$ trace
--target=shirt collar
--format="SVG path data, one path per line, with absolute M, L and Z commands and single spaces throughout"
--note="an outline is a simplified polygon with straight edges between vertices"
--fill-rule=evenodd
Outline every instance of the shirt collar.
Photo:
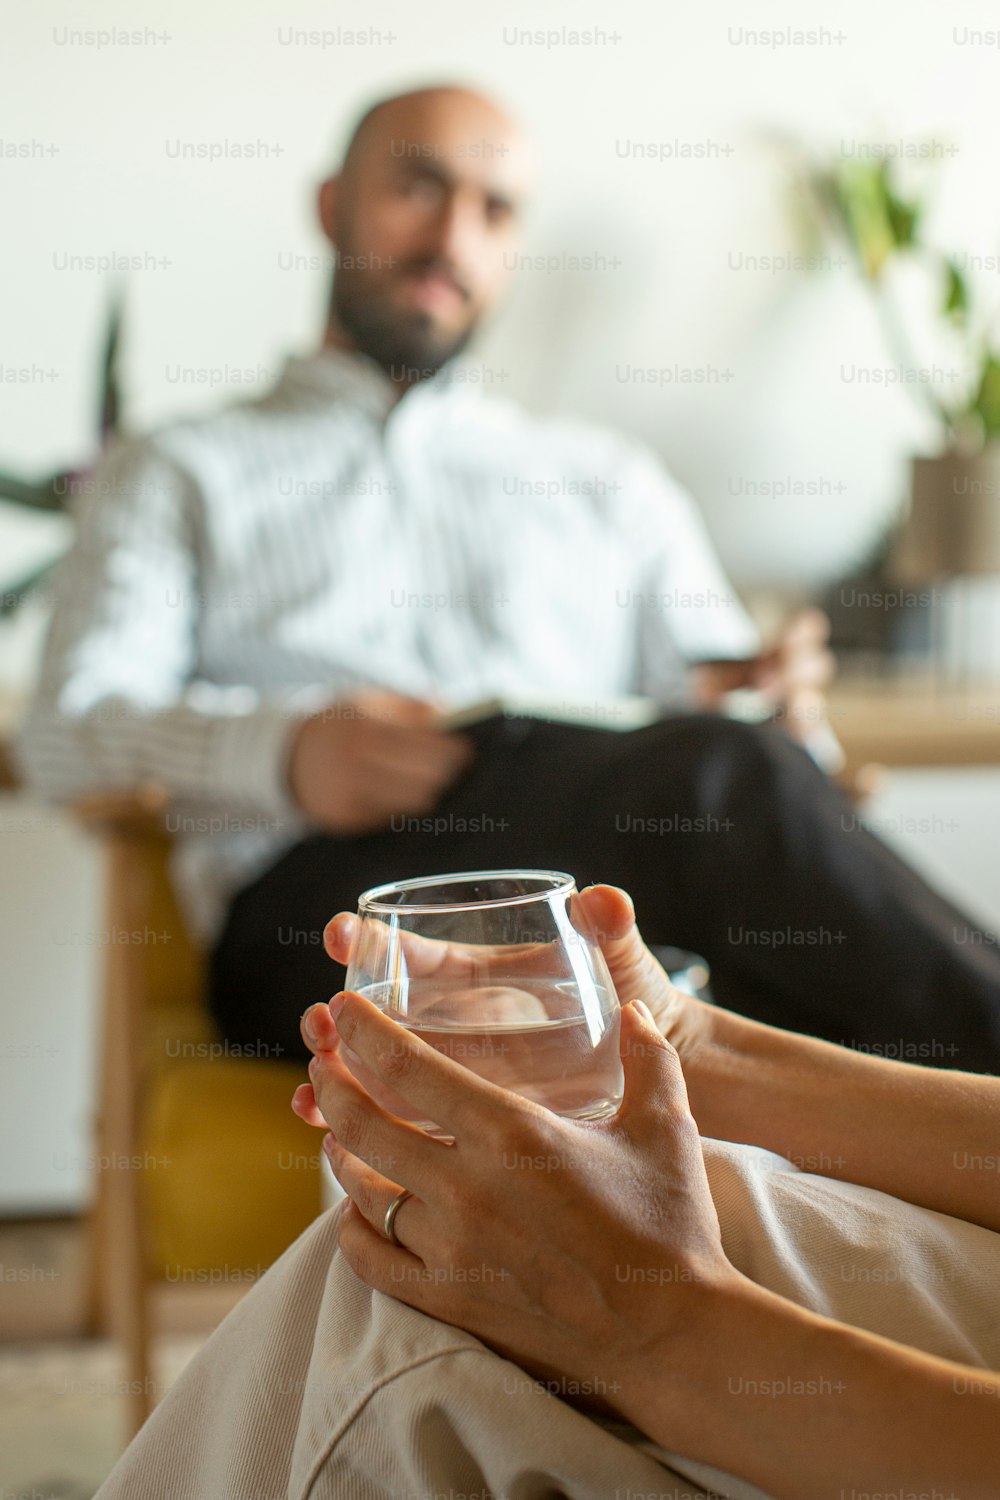
M 309 398 L 325 403 L 343 401 L 355 406 L 383 425 L 394 411 L 443 400 L 454 388 L 452 364 L 447 364 L 434 375 L 412 386 L 401 399 L 397 399 L 393 383 L 383 369 L 367 355 L 333 348 L 325 348 L 313 354 L 288 357 L 278 387 L 279 393 L 297 402 Z

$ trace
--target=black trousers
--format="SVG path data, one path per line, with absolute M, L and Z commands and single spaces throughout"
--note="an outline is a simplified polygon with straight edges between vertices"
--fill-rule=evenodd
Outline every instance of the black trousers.
M 980 931 L 859 824 L 855 811 L 799 747 L 775 729 L 746 726 L 713 716 L 685 716 L 626 733 L 502 717 L 476 727 L 477 758 L 428 819 L 395 819 L 392 828 L 364 837 L 309 836 L 235 897 L 211 963 L 210 1002 L 224 1037 L 263 1056 L 305 1057 L 297 1025 L 305 1008 L 341 988 L 345 971 L 325 957 L 322 927 L 340 909 L 354 909 L 361 890 L 380 882 L 448 871 L 525 866 L 568 870 L 582 887 L 594 881 L 621 885 L 631 893 L 645 941 L 691 948 L 709 959 L 716 1001 L 757 1019 L 854 1047 L 931 1065 L 1000 1073 L 1000 950 L 995 936 Z

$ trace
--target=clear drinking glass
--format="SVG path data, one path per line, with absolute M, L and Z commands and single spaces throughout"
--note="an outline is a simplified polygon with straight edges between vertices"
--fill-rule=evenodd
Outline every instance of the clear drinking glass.
M 345 988 L 360 992 L 408 1030 L 484 1078 L 571 1119 L 596 1120 L 616 1111 L 624 1088 L 619 1049 L 620 1005 L 594 931 L 585 916 L 572 875 L 554 871 L 501 870 L 468 872 L 405 880 L 367 890 L 359 899 L 357 928 L 349 957 Z M 422 1119 L 349 1053 L 344 1060 L 381 1107 L 435 1134 L 443 1134 L 435 1122 Z

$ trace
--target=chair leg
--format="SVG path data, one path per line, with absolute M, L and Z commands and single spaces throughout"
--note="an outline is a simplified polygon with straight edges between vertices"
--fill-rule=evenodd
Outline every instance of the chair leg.
M 123 1350 L 126 1370 L 125 1403 L 126 1437 L 131 1439 L 148 1417 L 155 1403 L 155 1382 L 152 1370 L 150 1340 L 150 1290 L 144 1260 L 138 1199 L 141 1192 L 141 1180 L 136 1170 L 128 1163 L 109 1167 L 108 1244 L 113 1253 L 105 1256 L 105 1297 L 112 1329 Z
M 139 1101 L 142 1076 L 142 1013 L 136 999 L 138 989 L 130 946 L 110 944 L 108 951 L 99 1133 L 100 1148 L 95 1215 L 94 1249 L 101 1258 L 94 1274 L 102 1289 L 97 1301 L 123 1351 L 126 1370 L 125 1422 L 128 1439 L 136 1433 L 153 1409 L 155 1392 L 150 1349 L 150 1294 L 143 1219 L 143 1172 L 140 1160 Z M 117 895 L 108 917 L 111 931 L 139 926 L 131 907 L 143 898 L 141 874 L 135 869 L 135 849 L 125 841 L 110 848 L 110 890 Z
M 93 1202 L 85 1214 L 83 1223 L 84 1239 L 82 1328 L 86 1337 L 110 1337 L 111 1331 L 106 1296 L 104 1268 L 107 1262 L 110 1238 L 107 1225 L 107 1197 L 105 1189 L 105 1174 L 98 1168 Z M 99 1115 L 95 1135 L 98 1145 L 99 1160 L 106 1160 L 106 1147 L 103 1120 Z

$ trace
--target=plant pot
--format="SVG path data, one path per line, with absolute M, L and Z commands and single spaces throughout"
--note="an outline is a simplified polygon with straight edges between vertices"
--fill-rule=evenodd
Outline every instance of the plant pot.
M 936 458 L 917 458 L 912 461 L 910 514 L 897 533 L 891 556 L 890 569 L 896 582 L 919 585 L 938 579 L 1000 574 L 1000 442 L 991 444 L 975 456 L 951 452 Z
M 946 681 L 993 683 L 1000 681 L 1000 445 L 997 441 L 973 456 L 952 451 L 936 458 L 916 458 L 912 463 L 910 516 L 899 528 L 890 554 L 889 569 L 894 584 L 916 588 L 926 611 L 927 662 L 936 677 Z

